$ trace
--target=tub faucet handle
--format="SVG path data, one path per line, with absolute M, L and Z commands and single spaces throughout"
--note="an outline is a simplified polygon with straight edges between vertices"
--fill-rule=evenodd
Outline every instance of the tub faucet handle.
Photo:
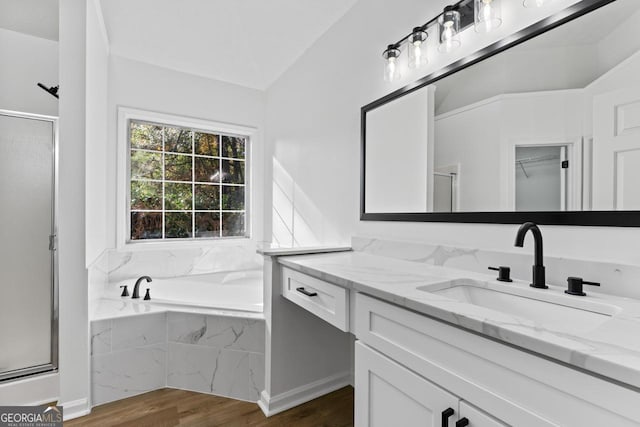
M 143 299 L 144 300 L 151 300 L 150 293 L 150 289 L 148 288 L 147 287 L 145 295 Z
M 119 287 L 123 289 L 123 290 L 121 294 L 121 297 L 128 297 L 129 295 L 129 294 L 128 290 L 127 285 L 123 285 Z

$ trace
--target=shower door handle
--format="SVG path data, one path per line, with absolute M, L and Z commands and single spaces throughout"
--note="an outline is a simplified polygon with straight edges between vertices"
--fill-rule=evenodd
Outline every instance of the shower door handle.
M 50 251 L 54 251 L 57 249 L 56 246 L 56 239 L 57 235 L 55 234 L 51 234 L 53 235 L 49 235 L 49 249 Z

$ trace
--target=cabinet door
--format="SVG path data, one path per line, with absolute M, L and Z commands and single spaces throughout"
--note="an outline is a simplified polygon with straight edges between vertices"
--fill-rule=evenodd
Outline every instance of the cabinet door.
M 460 401 L 459 410 L 459 419 L 466 418 L 469 420 L 468 427 L 507 427 L 507 425 L 490 416 L 484 412 L 478 409 L 464 401 Z
M 357 342 L 355 348 L 355 426 L 360 427 L 384 427 L 395 426 L 410 427 L 414 426 L 427 427 L 442 427 L 442 413 L 449 408 L 453 409 L 454 413 L 443 426 L 447 427 L 454 426 L 457 415 L 459 399 L 455 396 L 447 392 L 362 343 Z

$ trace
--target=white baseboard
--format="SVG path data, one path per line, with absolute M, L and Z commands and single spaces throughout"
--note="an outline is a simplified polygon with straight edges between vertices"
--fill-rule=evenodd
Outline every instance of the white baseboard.
M 351 384 L 351 376 L 350 372 L 343 372 L 311 383 L 300 386 L 275 396 L 270 396 L 266 390 L 261 393 L 259 401 L 257 403 L 265 415 L 269 417 L 339 389 Z
M 59 393 L 59 372 L 41 374 L 6 382 L 0 384 L 0 405 L 12 405 L 23 406 L 21 405 L 35 406 L 58 401 Z
M 60 403 L 61 406 L 63 406 L 63 420 L 66 421 L 86 415 L 88 415 L 91 411 L 88 398 L 84 398 L 76 400 L 73 401 Z

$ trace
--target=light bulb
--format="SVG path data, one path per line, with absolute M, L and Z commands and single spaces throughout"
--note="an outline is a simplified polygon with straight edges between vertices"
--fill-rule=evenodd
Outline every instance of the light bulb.
M 491 6 L 491 0 L 482 0 L 480 17 L 481 21 L 482 21 L 486 22 L 491 20 L 492 13 Z
M 389 45 L 383 53 L 383 58 L 385 59 L 384 76 L 384 80 L 388 82 L 392 82 L 399 79 L 400 75 L 398 68 L 398 59 L 400 52 L 396 45 Z
M 396 58 L 389 58 L 386 65 L 385 72 L 385 81 L 391 82 L 397 79 L 397 69 Z
M 490 32 L 502 24 L 500 5 L 500 0 L 474 0 L 475 20 L 475 30 L 480 33 Z
M 429 35 L 420 27 L 415 27 L 408 40 L 408 64 L 409 68 L 417 68 L 427 63 L 426 51 L 423 51 L 423 47 L 427 47 L 424 43 Z
M 460 13 L 456 10 L 454 6 L 447 6 L 444 10 L 443 14 L 439 17 L 440 43 L 439 50 L 442 52 L 450 52 L 459 47 L 461 43 L 459 37 Z

